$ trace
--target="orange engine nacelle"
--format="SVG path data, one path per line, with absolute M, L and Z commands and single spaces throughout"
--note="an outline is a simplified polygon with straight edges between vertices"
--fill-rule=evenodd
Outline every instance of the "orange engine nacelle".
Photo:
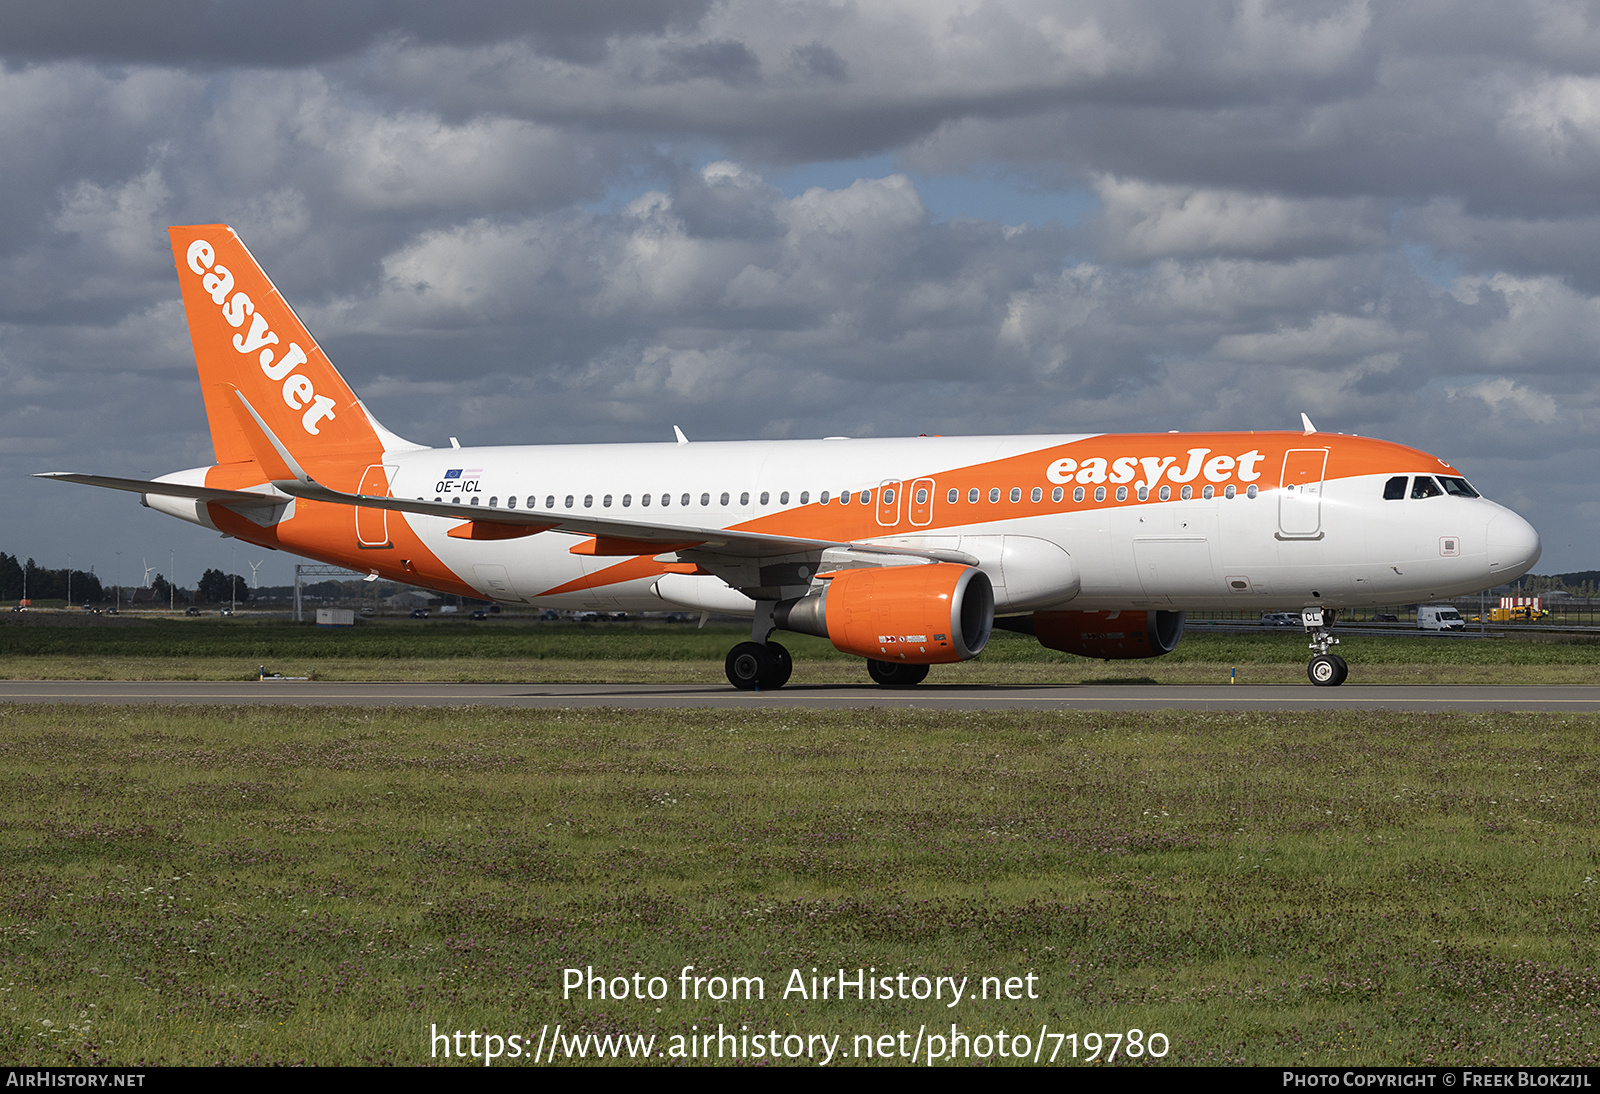
M 1082 656 L 1107 659 L 1139 659 L 1160 656 L 1171 652 L 1182 637 L 1184 612 L 1153 611 L 1037 611 L 1031 616 L 1032 632 L 1044 647 Z
M 994 592 L 987 576 L 979 569 L 954 563 L 926 564 L 859 568 L 835 571 L 822 591 L 777 605 L 773 621 L 781 628 L 828 638 L 839 650 L 876 660 L 916 664 L 948 663 L 974 658 L 986 646 L 993 624 Z

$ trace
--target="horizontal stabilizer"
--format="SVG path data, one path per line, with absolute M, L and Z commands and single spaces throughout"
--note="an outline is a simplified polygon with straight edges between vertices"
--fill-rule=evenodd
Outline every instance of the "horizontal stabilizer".
M 284 505 L 286 499 L 281 495 L 213 488 L 167 482 L 61 472 L 39 473 L 32 477 L 71 482 L 143 494 L 188 498 L 238 507 L 269 508 Z

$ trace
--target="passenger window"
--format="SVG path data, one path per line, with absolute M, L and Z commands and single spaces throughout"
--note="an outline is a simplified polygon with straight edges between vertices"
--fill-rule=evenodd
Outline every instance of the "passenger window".
M 1404 498 L 1408 479 L 1408 476 L 1398 476 L 1389 478 L 1385 485 L 1383 495 L 1384 500 L 1400 500 Z
M 864 505 L 870 505 L 872 500 L 872 492 L 869 490 L 863 490 L 860 494 L 860 503 Z
M 1037 503 L 1042 500 L 1042 488 L 1036 487 L 1032 489 L 1030 497 L 1032 502 Z
M 1056 486 L 1052 492 L 1052 502 L 1056 503 L 1060 503 L 1063 499 L 1064 492 L 1062 487 Z
M 574 504 L 574 495 L 568 495 L 565 499 L 565 507 L 571 509 Z
M 799 496 L 799 502 L 801 505 L 805 505 L 809 503 L 809 491 L 802 491 Z
M 959 491 L 952 487 L 948 492 L 947 497 L 947 503 L 952 504 L 958 503 Z
M 478 496 L 474 496 L 471 500 L 471 505 L 476 506 L 480 505 L 480 499 Z
M 1224 499 L 1233 499 L 1236 495 L 1236 487 L 1231 484 L 1224 488 Z
M 1170 500 L 1171 494 L 1170 486 L 1163 485 L 1159 490 L 1159 500 L 1164 501 Z
M 839 503 L 842 505 L 849 505 L 851 501 L 851 491 L 842 491 L 839 498 Z
M 1208 485 L 1203 488 L 1202 495 L 1203 499 L 1210 500 L 1214 498 L 1215 490 L 1214 486 Z
M 1095 493 L 1094 497 L 1096 502 L 1103 502 L 1106 497 L 1106 488 L 1103 486 L 1097 486 L 1095 489 Z
M 720 496 L 720 504 L 723 508 L 729 506 L 730 496 L 727 492 L 723 492 Z
M 749 503 L 749 498 L 750 496 L 748 492 L 742 492 L 740 496 L 740 506 L 747 506 Z M 724 500 L 724 504 L 726 504 L 726 500 Z
M 641 496 L 641 505 L 648 508 L 651 504 L 651 495 L 645 494 Z
M 631 494 L 623 495 L 621 503 L 623 507 L 630 507 L 632 499 Z
M 1014 504 L 1021 500 L 1021 488 L 1013 487 L 1010 492 L 1010 501 Z
M 917 505 L 925 505 L 928 500 L 928 491 L 924 488 L 919 488 L 916 492 L 915 498 Z
M 1192 499 L 1192 488 L 1185 484 L 1180 491 L 1180 500 L 1188 500 Z
M 979 501 L 980 493 L 977 488 L 971 488 L 968 493 L 968 502 L 974 504 Z
M 1127 486 L 1118 486 L 1115 495 L 1117 501 L 1120 502 L 1126 501 L 1128 493 Z
M 789 491 L 784 491 L 780 493 L 779 504 L 782 505 L 789 505 Z
M 555 507 L 555 496 L 546 496 L 545 508 L 552 509 Z M 568 504 L 570 508 L 570 499 Z
M 1148 500 L 1149 494 L 1149 490 L 1147 486 L 1141 485 L 1136 488 L 1137 501 L 1138 500 L 1142 502 Z
M 592 495 L 586 495 L 584 499 L 584 508 L 592 508 L 594 499 Z
M 613 498 L 613 496 L 608 494 L 603 497 L 602 505 L 607 508 L 611 507 Z
M 1412 499 L 1420 499 L 1439 496 L 1443 493 L 1430 476 L 1417 476 L 1413 484 L 1411 495 Z
M 989 492 L 989 501 L 991 504 L 998 503 L 1000 499 L 1000 492 L 999 488 L 991 488 Z
M 819 497 L 819 504 L 826 505 L 829 503 L 830 493 L 829 491 L 823 491 Z
M 489 503 L 489 507 L 494 508 L 498 508 L 498 496 L 491 496 Z
M 759 504 L 764 506 L 769 505 L 770 493 L 764 490 L 759 497 Z
M 700 504 L 703 506 L 709 506 L 711 497 L 709 493 L 703 493 L 700 500 Z
M 1247 498 L 1253 499 L 1258 496 L 1258 487 L 1253 484 L 1247 488 L 1246 493 Z
M 1084 499 L 1085 495 L 1085 491 L 1082 486 L 1074 487 L 1073 496 L 1074 502 L 1081 503 Z

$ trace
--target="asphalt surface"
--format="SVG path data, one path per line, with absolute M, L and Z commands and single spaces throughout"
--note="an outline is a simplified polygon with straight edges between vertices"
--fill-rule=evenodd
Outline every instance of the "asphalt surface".
M 226 682 L 0 681 L 0 703 L 54 703 L 353 706 L 516 706 L 532 708 L 765 708 L 780 707 L 960 710 L 1145 710 L 1268 711 L 1339 710 L 1600 712 L 1600 687 L 1373 685 L 1348 684 L 1334 689 L 1305 685 L 1187 685 L 1113 684 L 974 686 L 928 684 L 895 690 L 874 685 L 791 686 L 776 692 L 739 692 L 726 685 L 355 683 L 296 681 Z

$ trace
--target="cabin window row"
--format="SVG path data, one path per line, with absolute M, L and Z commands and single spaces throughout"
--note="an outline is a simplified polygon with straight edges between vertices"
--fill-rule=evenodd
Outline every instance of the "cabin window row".
M 836 497 L 826 490 L 819 494 L 818 503 L 848 505 L 857 497 L 862 505 L 871 505 L 873 490 L 842 491 Z M 1461 479 L 1446 479 L 1448 492 L 1465 496 L 1479 496 Z M 1385 498 L 1403 497 L 1405 476 L 1390 480 L 1385 491 Z M 1172 487 L 1163 484 L 1156 492 L 1157 501 L 1172 501 Z M 1002 499 L 1002 489 L 994 486 L 987 491 L 987 502 L 997 505 Z M 967 503 L 978 504 L 984 495 L 978 487 L 967 490 Z M 1137 501 L 1148 501 L 1152 493 L 1147 486 L 1138 486 L 1134 491 Z M 1072 490 L 1072 502 L 1081 503 L 1087 498 L 1086 488 L 1079 486 Z M 578 502 L 578 495 L 566 495 L 560 499 L 562 508 L 575 508 Z M 694 505 L 694 494 L 682 493 L 676 502 L 681 508 Z M 1205 485 L 1199 497 L 1209 501 L 1218 495 L 1215 486 Z M 1129 495 L 1129 487 L 1119 485 L 1115 490 L 1115 501 L 1125 502 Z M 895 489 L 883 488 L 882 504 L 893 505 L 895 500 Z M 1192 486 L 1183 485 L 1178 494 L 1179 500 L 1192 500 L 1194 493 Z M 1099 486 L 1093 490 L 1093 501 L 1107 501 L 1107 487 Z M 1021 503 L 1022 487 L 1012 487 L 1008 495 L 1010 503 Z M 1060 504 L 1065 496 L 1063 487 L 1057 486 L 1051 492 L 1051 502 Z M 614 494 L 600 496 L 600 508 L 611 508 L 617 500 Z M 546 495 L 543 508 L 551 510 L 558 508 L 558 495 Z M 1043 488 L 1033 487 L 1028 498 L 1033 503 L 1043 502 Z M 631 508 L 637 499 L 631 493 L 620 496 L 620 507 Z M 661 493 L 658 505 L 664 509 L 673 505 L 673 494 Z M 655 494 L 641 494 L 636 501 L 642 507 L 651 507 Z M 711 507 L 713 494 L 703 491 L 697 499 L 700 506 Z M 522 506 L 529 509 L 538 508 L 539 496 L 529 494 Z M 952 487 L 947 494 L 948 504 L 960 503 L 960 490 Z M 582 496 L 582 508 L 594 508 L 597 496 L 591 494 Z M 1237 488 L 1231 483 L 1220 492 L 1224 499 L 1236 497 Z M 917 489 L 916 504 L 927 505 L 928 490 Z M 728 491 L 717 496 L 720 506 L 729 507 L 732 496 Z M 789 505 L 791 493 L 783 490 L 778 496 L 778 505 Z M 770 505 L 771 492 L 763 491 L 759 496 L 759 505 Z M 810 504 L 810 491 L 798 493 L 799 505 Z M 750 505 L 750 492 L 741 492 L 738 505 Z M 519 508 L 518 497 L 506 498 L 507 509 Z M 1255 498 L 1259 492 L 1254 484 L 1245 490 L 1246 497 Z M 491 508 L 499 507 L 500 497 L 491 495 L 488 504 Z M 1424 488 L 1419 485 L 1413 492 L 1413 498 L 1433 495 L 1415 492 Z M 480 497 L 474 496 L 468 504 L 480 505 Z M 453 504 L 462 504 L 461 496 L 450 498 Z M 1435 494 L 1441 491 L 1427 479 Z M 1398 481 L 1400 493 L 1393 493 Z

